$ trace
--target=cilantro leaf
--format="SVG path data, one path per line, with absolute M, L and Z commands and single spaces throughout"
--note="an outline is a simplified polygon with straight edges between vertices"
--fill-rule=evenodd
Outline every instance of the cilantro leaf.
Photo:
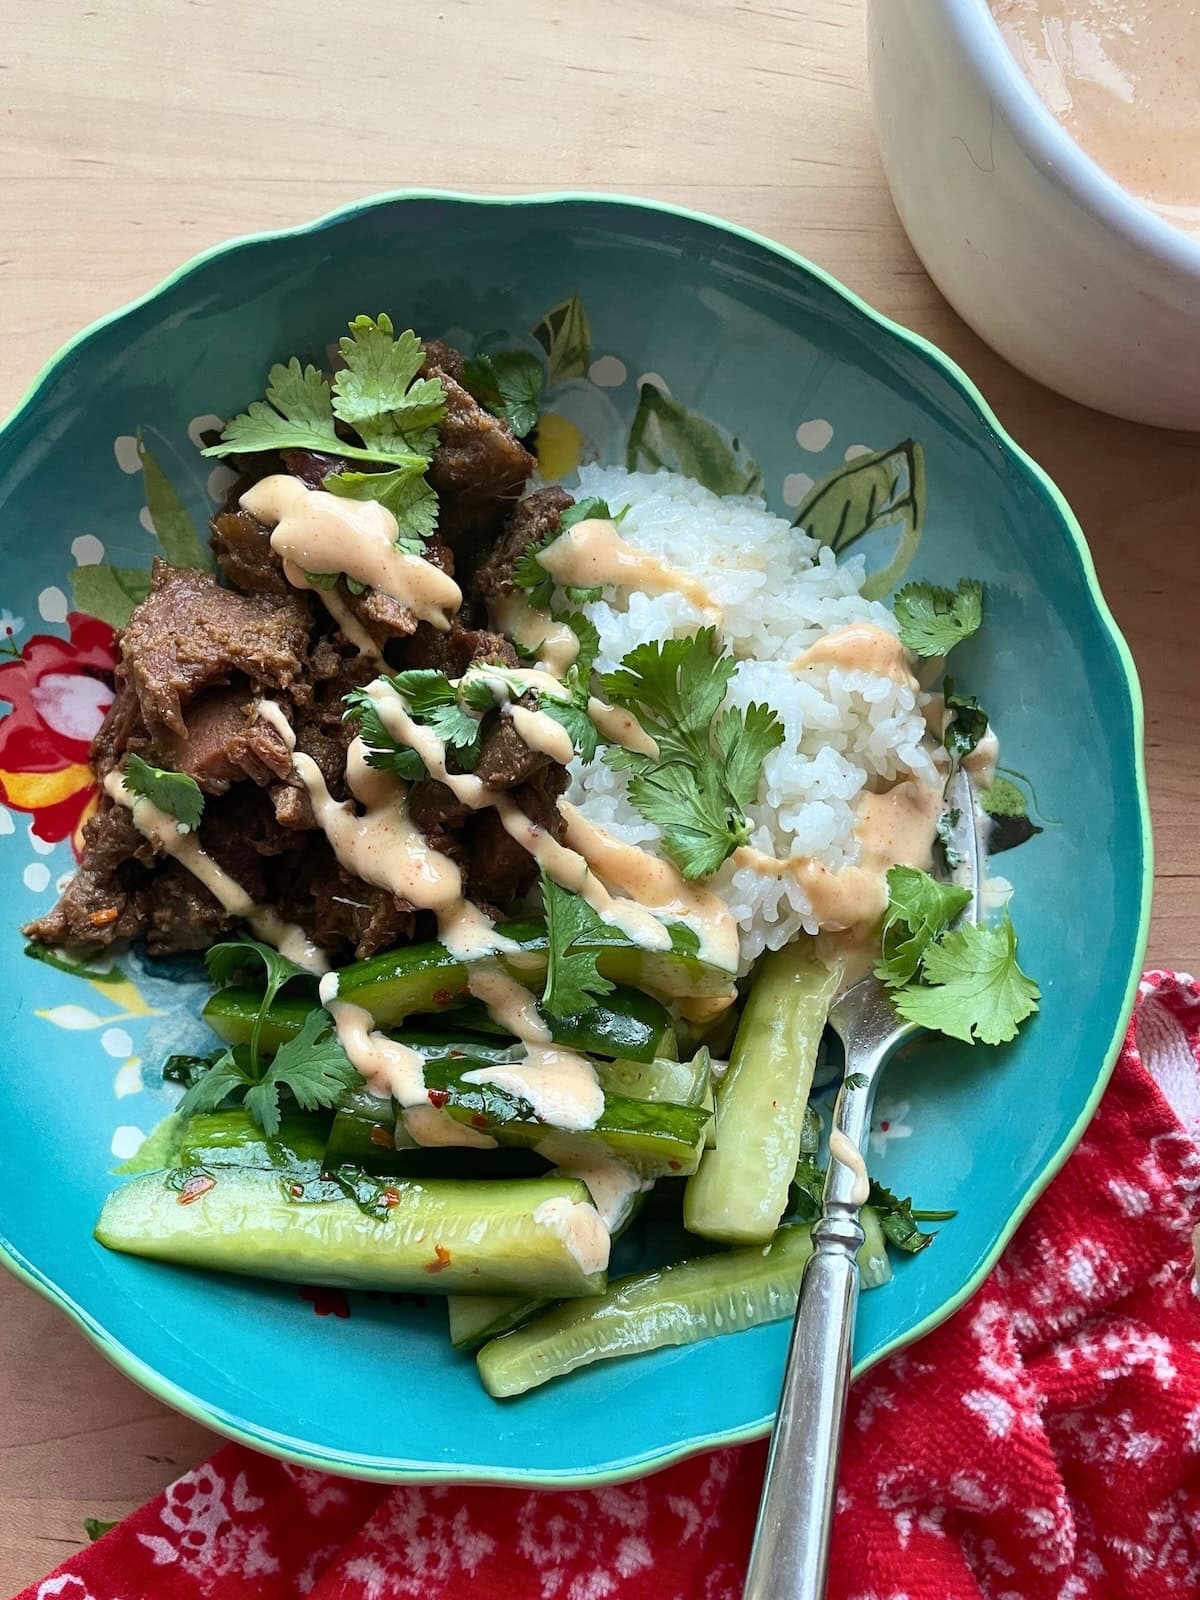
M 592 1008 L 599 997 L 612 991 L 615 985 L 597 971 L 595 952 L 574 948 L 581 942 L 598 934 L 607 935 L 608 930 L 587 901 L 560 886 L 543 871 L 540 877 L 548 936 L 548 972 L 541 1007 L 550 1014 L 561 1017 L 572 1016 Z
M 931 1244 L 935 1235 L 923 1232 L 919 1227 L 913 1212 L 911 1198 L 900 1199 L 887 1187 L 872 1179 L 867 1203 L 879 1213 L 881 1228 L 887 1241 L 906 1253 L 912 1254 L 919 1253 Z
M 978 630 L 983 618 L 983 587 L 977 579 L 962 579 L 956 593 L 940 586 L 911 582 L 895 594 L 893 605 L 901 641 L 906 649 L 921 657 L 945 656 L 957 644 Z
M 176 1112 L 182 1117 L 216 1110 L 231 1093 L 257 1082 L 257 1072 L 249 1067 L 249 1051 L 242 1050 L 240 1059 L 233 1049 L 228 1049 L 213 1062 L 203 1074 L 197 1077 L 176 1106 Z
M 227 424 L 218 443 L 202 450 L 205 456 L 223 457 L 232 453 L 309 449 L 358 461 L 379 462 L 413 471 L 422 470 L 437 440 L 436 425 L 445 413 L 445 393 L 439 378 L 415 379 L 424 359 L 424 352 L 411 330 L 394 339 L 391 320 L 383 314 L 375 321 L 362 315 L 354 321 L 340 347 L 346 366 L 335 376 L 332 386 L 315 366 L 302 364 L 296 357 L 270 368 L 265 399 L 256 401 Z M 363 442 L 360 446 L 338 435 L 338 419 L 354 428 Z
M 253 401 L 246 412 L 235 416 L 224 428 L 219 442 L 202 450 L 204 456 L 224 456 L 235 452 L 250 453 L 300 448 L 332 453 L 340 451 L 329 385 L 316 366 L 302 366 L 298 358 L 292 357 L 286 365 L 276 364 L 269 370 L 265 400 Z
M 646 818 L 663 829 L 663 845 L 688 879 L 714 872 L 750 834 L 743 810 L 757 795 L 763 760 L 783 739 L 783 730 L 771 708 L 753 703 L 743 713 L 732 708 L 717 716 L 737 664 L 732 655 L 721 653 L 715 629 L 709 627 L 687 638 L 647 643 L 626 654 L 619 669 L 601 677 L 605 699 L 635 713 L 660 750 L 658 761 L 613 747 L 604 756 L 614 770 L 631 770 L 629 797 Z
M 660 762 L 622 750 L 608 763 L 616 768 L 626 767 L 634 773 L 629 782 L 629 798 L 644 817 L 661 828 L 663 846 L 688 880 L 714 873 L 735 849 L 749 838 L 749 828 L 728 792 L 712 759 L 697 767 L 680 761 Z
M 145 798 L 162 811 L 174 818 L 181 833 L 191 832 L 199 826 L 204 808 L 204 796 L 195 780 L 188 775 L 153 766 L 131 752 L 126 758 L 122 776 L 123 786 L 127 792 Z
M 373 473 L 347 471 L 326 476 L 323 485 L 325 490 L 339 496 L 359 500 L 375 499 L 396 517 L 399 535 L 395 543 L 409 554 L 424 555 L 424 541 L 433 535 L 437 527 L 439 508 L 437 496 L 420 470 L 400 467 L 392 471 Z
M 711 761 L 710 727 L 737 666 L 733 656 L 721 653 L 715 628 L 707 626 L 689 637 L 644 643 L 625 655 L 618 670 L 601 676 L 605 699 L 635 713 L 658 744 L 663 761 L 680 760 L 693 764 Z
M 302 1111 L 334 1106 L 346 1090 L 360 1083 L 361 1078 L 338 1040 L 329 1013 L 317 1006 L 308 1015 L 299 1033 L 281 1047 L 265 1073 L 246 1093 L 244 1105 L 267 1135 L 275 1135 L 280 1127 L 279 1094 L 281 1089 L 288 1089 Z
M 1016 934 L 1008 913 L 993 927 L 967 926 L 952 931 L 926 949 L 923 964 L 925 984 L 906 988 L 893 998 L 899 1014 L 917 1024 L 967 1042 L 1000 1043 L 1014 1038 L 1019 1023 L 1038 1010 L 1039 988 L 1018 965 Z
M 569 735 L 576 754 L 586 763 L 594 760 L 599 746 L 598 732 L 587 711 L 585 704 L 580 704 L 577 699 L 563 700 L 547 695 L 538 695 L 538 709 L 561 725 Z
M 297 978 L 311 979 L 311 974 L 275 949 L 260 941 L 247 937 L 215 944 L 207 951 L 205 959 L 210 981 L 217 986 L 227 985 L 238 973 L 258 962 L 262 963 L 266 976 L 265 990 L 253 1023 L 249 1043 L 251 1063 L 257 1064 L 259 1040 L 263 1022 L 276 996 L 283 987 Z
M 555 581 L 549 572 L 541 566 L 538 555 L 547 548 L 550 541 L 540 541 L 528 546 L 517 562 L 513 574 L 515 582 L 527 592 L 530 605 L 539 610 L 549 612 L 552 604 L 555 585 Z
M 426 354 L 411 329 L 393 337 L 392 319 L 381 313 L 377 320 L 361 314 L 349 326 L 349 334 L 338 343 L 345 365 L 333 378 L 332 407 L 338 418 L 356 429 L 368 450 L 429 456 L 437 441 L 436 427 L 446 412 L 446 394 L 439 378 L 417 379 Z
M 743 810 L 757 798 L 763 762 L 768 754 L 783 742 L 784 730 L 773 710 L 764 704 L 750 703 L 742 715 L 734 711 L 726 711 L 714 725 L 714 738 L 724 764 L 725 784 L 739 808 Z
M 383 724 L 376 705 L 363 687 L 350 692 L 345 698 L 347 709 L 344 715 L 347 720 L 354 720 L 358 727 L 358 735 L 365 747 L 367 764 L 376 770 L 384 771 L 407 782 L 421 781 L 429 776 L 424 764 L 417 752 L 397 742 Z
M 573 612 L 560 615 L 557 620 L 571 628 L 579 643 L 579 650 L 572 668 L 582 683 L 586 685 L 600 650 L 600 639 L 597 627 L 582 612 Z
M 469 682 L 456 688 L 442 671 L 431 669 L 411 669 L 394 675 L 387 680 L 406 703 L 409 713 L 415 721 L 427 726 L 455 752 L 463 765 L 473 767 L 478 761 L 481 720 L 463 705 L 463 699 L 477 711 L 490 709 L 493 697 L 484 682 Z
M 947 677 L 944 686 L 946 710 L 952 714 L 943 732 L 943 743 L 951 758 L 952 765 L 955 769 L 976 747 L 987 731 L 988 717 L 974 697 L 961 696 L 956 693 L 953 679 Z
M 538 407 L 545 381 L 545 376 L 541 361 L 529 352 L 514 350 L 474 356 L 466 364 L 464 378 L 466 387 L 488 410 L 508 424 L 515 437 L 522 438 L 537 425 Z
M 902 987 L 915 977 L 929 948 L 972 899 L 969 889 L 939 882 L 923 871 L 907 866 L 892 866 L 887 875 L 889 902 L 881 930 L 881 957 L 874 970 L 877 977 L 891 987 Z

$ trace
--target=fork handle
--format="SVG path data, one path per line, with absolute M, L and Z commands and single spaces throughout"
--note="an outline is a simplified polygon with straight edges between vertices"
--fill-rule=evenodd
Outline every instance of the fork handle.
M 825 1593 L 830 1535 L 851 1366 L 852 1337 L 859 1290 L 856 1254 L 865 1237 L 854 1205 L 827 1195 L 822 1215 L 812 1231 L 815 1249 L 804 1275 L 776 1423 L 771 1442 L 766 1479 L 743 1600 L 820 1600 Z

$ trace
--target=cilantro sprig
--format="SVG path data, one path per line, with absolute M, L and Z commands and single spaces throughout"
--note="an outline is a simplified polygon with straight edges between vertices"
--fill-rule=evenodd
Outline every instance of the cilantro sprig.
M 188 833 L 199 827 L 204 810 L 204 796 L 195 780 L 188 775 L 151 765 L 135 753 L 129 753 L 126 758 L 122 773 L 122 783 L 126 791 L 136 796 L 143 797 L 175 819 L 179 832 Z
M 345 471 L 326 477 L 324 490 L 351 498 L 380 500 L 396 517 L 404 549 L 417 554 L 436 527 L 437 500 L 424 475 L 437 442 L 439 424 L 446 411 L 446 396 L 440 377 L 419 378 L 425 352 L 412 329 L 396 335 L 390 317 L 381 313 L 377 319 L 357 316 L 339 346 L 344 365 L 329 381 L 317 368 L 294 357 L 269 369 L 265 396 L 228 422 L 218 443 L 203 450 L 205 456 L 307 449 L 389 468 L 386 472 Z M 359 442 L 345 435 L 352 429 Z
M 922 984 L 908 986 L 894 997 L 897 1012 L 906 1019 L 967 1043 L 999 1044 L 1015 1037 L 1019 1024 L 1039 1009 L 1040 989 L 1018 965 L 1016 931 L 1007 912 L 996 926 L 967 926 L 951 931 L 927 949 L 922 962 Z
M 899 1016 L 967 1043 L 998 1044 L 1013 1039 L 1021 1022 L 1038 1010 L 1040 988 L 1018 965 L 1016 933 L 1007 911 L 996 926 L 950 925 L 970 898 L 969 891 L 935 881 L 931 876 L 910 867 L 894 867 L 888 872 L 889 904 L 882 926 L 882 952 L 874 972 L 888 987 Z
M 519 439 L 530 433 L 537 424 L 540 400 L 545 381 L 543 365 L 537 357 L 527 351 L 511 350 L 477 355 L 466 362 L 464 377 L 466 387 L 484 407 L 509 425 L 513 434 Z
M 929 1246 L 937 1235 L 921 1230 L 920 1221 L 951 1220 L 957 1213 L 953 1211 L 915 1211 L 910 1197 L 900 1198 L 890 1189 L 872 1179 L 867 1204 L 877 1211 L 884 1236 L 889 1243 L 908 1254 L 918 1253 Z M 792 1220 L 804 1223 L 815 1222 L 821 1213 L 826 1173 L 812 1152 L 803 1152 L 797 1164 L 791 1187 L 789 1214 Z
M 548 939 L 548 971 L 540 1007 L 552 1016 L 567 1017 L 592 1008 L 600 996 L 611 993 L 615 984 L 598 972 L 595 952 L 577 947 L 586 941 L 608 932 L 596 912 L 586 900 L 560 886 L 543 871 L 540 876 Z
M 928 658 L 947 655 L 951 649 L 977 631 L 983 621 L 983 586 L 978 580 L 967 578 L 959 581 L 956 592 L 940 586 L 914 582 L 902 587 L 894 597 L 893 606 L 902 644 L 915 655 Z
M 252 1058 L 249 1048 L 240 1046 L 226 1051 L 190 1088 L 175 1108 L 182 1117 L 214 1110 L 232 1096 L 240 1096 L 248 1112 L 269 1137 L 277 1133 L 280 1126 L 280 1094 L 286 1090 L 303 1111 L 335 1106 L 346 1091 L 362 1080 L 337 1039 L 329 1013 L 317 1006 L 309 1013 L 299 1033 L 279 1049 L 273 1060 L 266 1064 Z
M 715 629 L 706 628 L 687 638 L 647 643 L 626 654 L 619 669 L 602 676 L 603 693 L 610 702 L 634 713 L 659 747 L 658 759 L 616 747 L 606 750 L 605 759 L 613 769 L 630 771 L 629 796 L 643 816 L 661 828 L 664 847 L 687 879 L 711 875 L 750 834 L 744 811 L 757 795 L 762 762 L 783 741 L 783 728 L 769 707 L 752 703 L 744 711 L 720 708 L 737 665 L 732 656 L 721 653 Z
M 249 1042 L 250 1061 L 257 1068 L 262 1025 L 274 1000 L 282 988 L 297 979 L 311 980 L 311 974 L 287 957 L 263 942 L 247 937 L 214 944 L 207 952 L 205 959 L 210 982 L 219 987 L 226 986 L 240 973 L 260 963 L 265 971 L 265 990 L 252 1026 Z
M 480 760 L 483 716 L 494 707 L 493 695 L 486 683 L 476 679 L 454 684 L 443 672 L 433 669 L 414 669 L 383 678 L 403 699 L 412 720 L 431 729 L 455 755 L 463 771 L 472 771 Z M 412 783 L 428 776 L 418 752 L 401 743 L 385 725 L 377 704 L 365 687 L 346 695 L 346 717 L 356 721 L 367 752 L 367 764 Z

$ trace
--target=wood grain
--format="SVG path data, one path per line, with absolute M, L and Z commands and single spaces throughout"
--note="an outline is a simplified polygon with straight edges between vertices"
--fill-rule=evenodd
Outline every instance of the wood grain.
M 861 0 L 611 0 L 603 8 L 543 0 L 400 0 L 388 8 L 347 0 L 248 6 L 229 0 L 8 1 L 0 34 L 0 414 L 16 400 L 35 371 L 76 328 L 146 290 L 189 255 L 237 233 L 299 222 L 370 191 L 419 185 L 501 192 L 583 187 L 644 194 L 718 213 L 775 237 L 815 259 L 888 314 L 932 338 L 968 370 L 1014 434 L 1060 483 L 1087 530 L 1103 585 L 1142 672 L 1158 862 L 1150 960 L 1200 966 L 1200 871 L 1193 837 L 1200 772 L 1200 453 L 1195 438 L 1121 424 L 1051 395 L 1003 364 L 958 320 L 929 282 L 898 226 L 878 164 L 866 84 Z M 121 1515 L 211 1448 L 212 1436 L 164 1409 L 117 1375 L 53 1310 L 8 1278 L 0 1286 L 0 1590 L 6 1593 L 46 1571 L 83 1540 L 82 1517 Z

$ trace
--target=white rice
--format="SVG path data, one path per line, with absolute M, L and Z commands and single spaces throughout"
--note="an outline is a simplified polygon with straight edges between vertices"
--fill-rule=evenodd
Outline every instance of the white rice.
M 918 694 L 888 677 L 822 665 L 797 677 L 788 664 L 825 633 L 858 621 L 897 631 L 890 609 L 862 597 L 863 562 L 855 556 L 837 565 L 831 552 L 769 512 L 757 497 L 719 498 L 685 476 L 584 466 L 576 494 L 603 497 L 615 512 L 628 505 L 620 530 L 628 541 L 700 579 L 723 608 L 722 640 L 740 660 L 725 703 L 742 707 L 753 700 L 771 705 L 785 728 L 784 743 L 765 760 L 757 803 L 749 807 L 753 846 L 769 855 L 813 857 L 834 869 L 858 860 L 854 831 L 856 801 L 873 779 L 892 780 L 907 772 L 935 782 Z M 729 862 L 709 882 L 727 900 L 740 925 L 743 971 L 767 948 L 780 948 L 800 930 L 819 931 L 807 895 L 793 879 L 763 875 Z M 613 670 L 627 652 L 642 643 L 690 634 L 708 620 L 696 606 L 674 593 L 655 596 L 607 587 L 601 599 L 583 608 L 600 633 L 599 671 Z M 661 831 L 641 817 L 627 797 L 627 778 L 597 761 L 572 764 L 569 796 L 589 818 L 629 842 L 655 849 Z

